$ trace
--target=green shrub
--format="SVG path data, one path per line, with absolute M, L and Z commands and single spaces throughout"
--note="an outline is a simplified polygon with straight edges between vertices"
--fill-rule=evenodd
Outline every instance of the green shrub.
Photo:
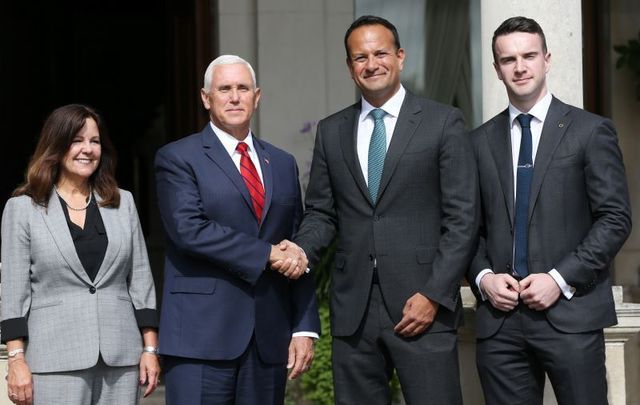
M 303 398 L 310 401 L 313 405 L 332 405 L 334 401 L 331 356 L 331 336 L 329 330 L 329 310 L 327 300 L 320 302 L 319 310 L 323 336 L 315 343 L 315 355 L 313 364 L 309 371 L 302 376 L 301 383 L 303 394 Z
M 309 371 L 304 374 L 297 382 L 288 383 L 286 405 L 301 405 L 305 404 L 320 405 L 334 405 L 334 397 L 332 371 L 331 350 L 332 340 L 330 332 L 329 299 L 330 278 L 336 247 L 336 240 L 328 248 L 319 264 L 312 269 L 315 277 L 322 334 L 321 338 L 315 343 L 315 348 L 313 364 Z M 393 401 L 397 402 L 400 396 L 400 386 L 396 374 L 390 383 Z

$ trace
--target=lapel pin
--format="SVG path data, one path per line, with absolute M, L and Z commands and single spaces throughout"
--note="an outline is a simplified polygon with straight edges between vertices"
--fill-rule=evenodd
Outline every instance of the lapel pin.
M 562 128 L 564 127 L 564 124 L 563 123 L 559 123 L 559 127 Z
M 268 159 L 266 158 L 264 158 L 265 163 L 268 164 L 270 163 Z

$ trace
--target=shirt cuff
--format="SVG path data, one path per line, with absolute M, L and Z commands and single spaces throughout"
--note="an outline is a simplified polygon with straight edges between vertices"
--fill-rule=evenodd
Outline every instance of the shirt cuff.
M 296 332 L 292 334 L 292 337 L 310 337 L 316 340 L 319 339 L 319 334 L 314 332 L 304 331 L 299 331 L 301 332 Z
M 481 297 L 482 301 L 484 301 L 487 299 L 484 294 L 481 288 L 480 287 L 480 282 L 483 276 L 489 273 L 490 273 L 494 274 L 492 270 L 487 268 L 482 270 L 475 279 L 475 282 Z
M 159 323 L 156 309 L 136 309 L 135 312 L 135 317 L 139 328 L 143 328 L 147 327 L 154 328 L 158 328 Z
M 3 320 L 0 324 L 1 335 L 1 339 L 2 343 L 20 338 L 26 339 L 28 336 L 28 328 L 27 319 L 24 317 L 20 317 L 18 318 L 14 318 Z
M 559 287 L 562 293 L 568 301 L 572 298 L 576 291 L 575 287 L 568 285 L 564 279 L 556 269 L 551 269 L 548 273 L 555 281 Z

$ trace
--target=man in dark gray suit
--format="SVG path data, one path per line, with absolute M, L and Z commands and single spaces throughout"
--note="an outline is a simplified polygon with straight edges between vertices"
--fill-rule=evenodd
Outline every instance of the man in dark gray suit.
M 478 298 L 476 323 L 477 337 L 477 362 L 486 402 L 490 404 L 542 404 L 544 373 L 548 374 L 559 404 L 607 404 L 607 393 L 603 328 L 617 323 L 608 267 L 630 232 L 631 224 L 627 186 L 621 154 L 612 122 L 561 102 L 547 91 L 546 77 L 550 64 L 544 33 L 536 21 L 523 17 L 514 17 L 505 21 L 493 34 L 494 67 L 508 94 L 509 107 L 472 133 L 472 144 L 477 160 L 482 202 L 482 229 L 478 251 L 467 276 Z
M 405 57 L 394 25 L 380 17 L 364 16 L 354 22 L 345 35 L 347 62 L 352 78 L 361 91 L 363 98 L 353 105 L 319 122 L 306 201 L 306 212 L 295 242 L 304 249 L 312 264 L 318 263 L 323 249 L 337 236 L 338 240 L 331 294 L 331 329 L 333 337 L 333 367 L 336 404 L 390 404 L 389 380 L 395 367 L 407 404 L 461 404 L 456 332 L 461 316 L 459 284 L 473 255 L 479 215 L 476 172 L 461 113 L 457 109 L 414 96 L 403 88 L 399 80 Z

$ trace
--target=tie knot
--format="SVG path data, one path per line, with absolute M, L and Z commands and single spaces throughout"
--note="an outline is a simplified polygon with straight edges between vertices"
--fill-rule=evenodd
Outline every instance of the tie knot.
M 524 128 L 529 128 L 530 126 L 531 118 L 532 120 L 533 116 L 529 114 L 521 114 L 517 116 L 517 120 L 519 121 L 521 127 Z
M 240 154 L 244 154 L 247 153 L 248 148 L 248 144 L 244 142 L 239 142 L 236 147 L 236 152 L 237 150 Z
M 383 118 L 386 114 L 386 113 L 384 110 L 380 109 L 373 109 L 370 113 L 370 115 L 375 119 L 373 120 L 377 121 Z

